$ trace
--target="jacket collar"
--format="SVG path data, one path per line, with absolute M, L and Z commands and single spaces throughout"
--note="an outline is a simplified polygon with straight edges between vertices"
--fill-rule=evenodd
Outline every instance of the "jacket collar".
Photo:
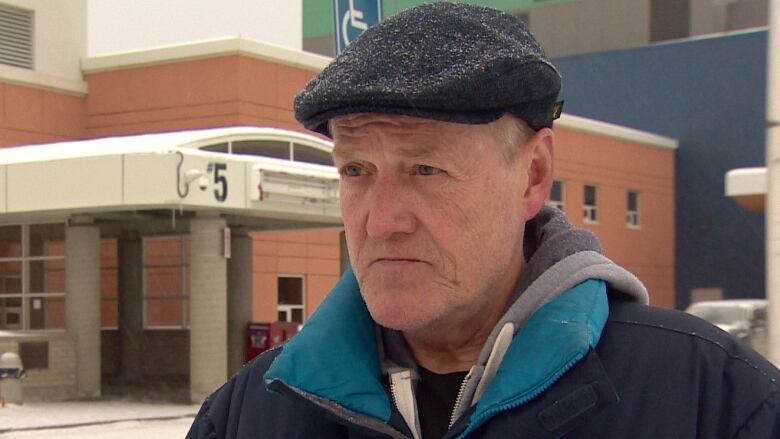
M 289 387 L 310 395 L 334 402 L 352 412 L 388 422 L 392 412 L 390 400 L 383 387 L 380 359 L 376 337 L 376 324 L 372 319 L 360 294 L 359 288 L 353 272 L 349 269 L 297 335 L 287 343 L 264 376 L 265 382 L 280 381 Z
M 302 394 L 333 403 L 351 413 L 368 416 L 388 423 L 394 410 L 383 384 L 376 328 L 361 296 L 357 282 L 351 270 L 347 270 L 339 282 L 297 336 L 287 343 L 264 376 L 267 383 L 278 381 Z M 580 284 L 541 308 L 516 335 L 493 383 L 488 388 L 471 416 L 472 422 L 469 431 L 477 427 L 502 410 L 526 403 L 548 388 L 579 360 L 597 343 L 608 314 L 605 282 L 590 280 Z

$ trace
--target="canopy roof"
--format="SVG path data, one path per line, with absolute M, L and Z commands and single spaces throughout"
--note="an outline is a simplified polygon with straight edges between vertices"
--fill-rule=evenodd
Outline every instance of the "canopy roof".
M 341 224 L 338 203 L 338 173 L 330 164 L 331 143 L 310 135 L 272 128 L 230 127 L 222 128 L 105 138 L 0 149 L 0 222 L 6 223 L 21 220 L 34 222 L 41 216 L 63 216 L 146 210 L 177 209 L 181 211 L 212 211 L 236 216 L 263 217 L 330 224 Z

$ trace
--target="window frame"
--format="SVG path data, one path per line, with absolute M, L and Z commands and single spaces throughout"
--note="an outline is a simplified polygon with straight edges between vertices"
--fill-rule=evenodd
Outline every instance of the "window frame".
M 562 211 L 565 211 L 566 189 L 566 185 L 564 181 L 559 179 L 553 179 L 553 186 L 551 186 L 550 195 L 546 203 L 545 204 L 552 207 L 557 208 Z M 561 199 L 559 200 L 553 200 L 552 197 L 553 192 L 552 188 L 553 188 L 556 182 L 560 183 L 560 187 Z
M 626 224 L 627 228 L 635 230 L 638 230 L 642 228 L 641 221 L 640 193 L 638 190 L 628 189 L 627 194 L 626 203 L 627 201 L 626 210 L 627 211 Z M 631 210 L 630 205 L 630 194 L 635 194 L 635 210 Z
M 30 267 L 30 262 L 62 261 L 63 276 L 65 275 L 66 253 L 63 246 L 62 255 L 30 256 L 31 248 L 30 240 L 31 236 L 30 231 L 31 226 L 46 225 L 62 225 L 62 241 L 64 246 L 65 240 L 66 226 L 64 222 L 46 222 L 42 223 L 7 224 L 0 227 L 19 227 L 21 232 L 19 241 L 21 252 L 20 256 L 0 257 L 0 263 L 13 262 L 21 262 L 19 275 L 21 282 L 21 288 L 19 293 L 0 294 L 0 299 L 20 299 L 21 303 L 19 307 L 20 318 L 18 327 L 3 326 L 0 330 L 34 332 L 66 332 L 66 325 L 60 328 L 30 328 L 31 317 L 30 313 L 32 308 L 31 304 L 34 299 L 60 298 L 65 302 L 67 293 L 64 282 L 62 291 L 49 291 L 31 292 L 31 277 L 32 271 Z M 47 276 L 48 274 L 45 269 L 42 275 Z M 3 315 L 3 322 L 7 319 L 7 315 Z M 44 277 L 44 285 L 46 285 L 46 277 Z
M 277 273 L 277 320 L 279 312 L 285 312 L 288 319 L 283 321 L 290 322 L 294 322 L 292 319 L 292 311 L 296 309 L 301 309 L 302 321 L 297 323 L 303 324 L 307 321 L 306 310 L 306 276 L 302 274 Z M 283 305 L 279 303 L 279 289 L 278 291 L 279 281 L 282 278 L 301 278 L 301 305 L 293 304 L 295 305 L 285 304 Z
M 301 139 L 296 139 L 269 137 L 267 138 L 244 138 L 214 143 L 205 144 L 201 146 L 197 146 L 198 149 L 206 151 L 224 153 L 232 155 L 246 155 L 283 160 L 293 161 L 299 163 L 313 164 L 320 166 L 333 166 L 332 159 L 326 163 L 317 162 L 296 159 L 296 149 L 310 150 L 316 152 L 321 152 L 325 156 L 331 157 L 331 151 L 327 148 L 315 144 L 309 143 Z M 241 152 L 237 154 L 234 150 L 234 143 L 240 142 L 270 142 L 286 144 L 287 150 L 284 158 L 267 155 L 260 153 L 247 153 Z M 301 156 L 306 155 L 301 151 Z
M 583 184 L 583 222 L 586 224 L 599 224 L 599 219 L 598 204 L 599 202 L 598 185 L 589 183 Z M 586 196 L 587 188 L 592 187 L 594 191 L 594 204 L 587 204 Z

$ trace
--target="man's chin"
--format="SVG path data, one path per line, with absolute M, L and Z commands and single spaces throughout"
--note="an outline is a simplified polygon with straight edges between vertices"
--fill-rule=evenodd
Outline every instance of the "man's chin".
M 420 303 L 413 304 L 409 303 L 408 306 L 399 306 L 397 303 L 389 306 L 383 306 L 380 304 L 368 305 L 369 311 L 375 322 L 384 327 L 404 332 L 410 331 L 415 332 L 429 328 L 436 320 L 433 310 Z

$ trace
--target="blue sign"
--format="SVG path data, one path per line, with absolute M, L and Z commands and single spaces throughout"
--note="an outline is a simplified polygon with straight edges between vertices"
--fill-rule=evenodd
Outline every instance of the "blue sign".
M 334 20 L 335 27 L 334 31 L 335 45 L 337 54 L 341 53 L 348 44 L 353 41 L 364 31 L 381 20 L 382 16 L 382 0 L 333 0 Z

